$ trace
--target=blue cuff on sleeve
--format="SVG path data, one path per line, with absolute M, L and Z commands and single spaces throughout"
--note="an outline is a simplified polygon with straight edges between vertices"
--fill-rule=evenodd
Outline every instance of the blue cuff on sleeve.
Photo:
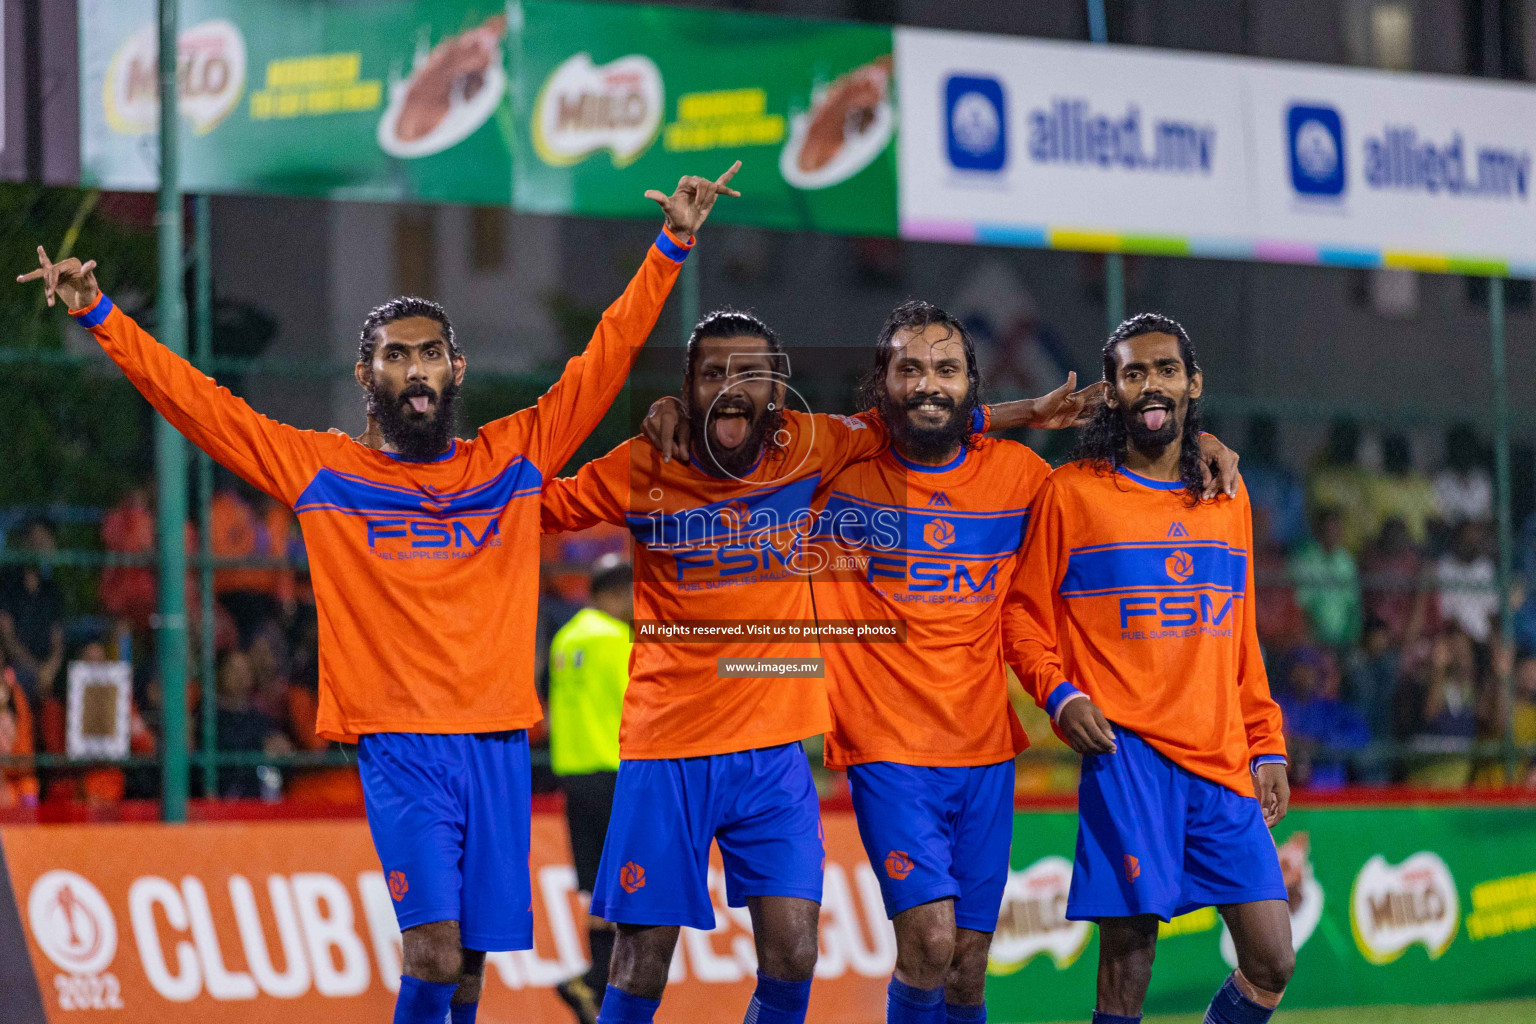
M 1252 773 L 1256 773 L 1259 767 L 1266 764 L 1276 763 L 1284 765 L 1288 763 L 1287 758 L 1281 755 L 1270 754 L 1254 757 L 1251 761 L 1250 769 Z
M 1054 719 L 1057 711 L 1067 698 L 1082 693 L 1070 682 L 1063 681 L 1053 690 L 1048 697 L 1045 708 L 1048 714 Z
M 982 433 L 986 432 L 986 414 L 984 406 L 979 405 L 973 409 L 971 428 L 973 433 Z
M 114 307 L 110 299 L 102 294 L 94 306 L 79 314 L 72 314 L 81 325 L 89 329 L 99 325 L 106 319 Z
M 679 244 L 664 228 L 659 233 L 654 245 L 667 257 L 677 263 L 683 263 L 692 247 Z

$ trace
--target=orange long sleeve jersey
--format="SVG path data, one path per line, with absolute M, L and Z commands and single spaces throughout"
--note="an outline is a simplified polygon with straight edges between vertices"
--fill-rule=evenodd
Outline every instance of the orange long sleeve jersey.
M 635 538 L 635 617 L 637 629 L 620 728 L 621 756 L 626 759 L 682 758 L 780 745 L 824 732 L 829 724 L 825 686 L 820 678 L 719 678 L 718 659 L 817 658 L 818 643 L 753 637 L 745 626 L 767 620 L 811 620 L 815 618 L 805 546 L 833 478 L 849 464 L 876 456 L 888 446 L 888 434 L 878 416 L 843 417 L 785 411 L 789 442 L 738 480 L 708 476 L 690 460 L 664 463 L 657 449 L 636 437 L 582 468 L 575 477 L 552 480 L 544 488 L 544 531 L 583 530 L 601 521 L 627 526 Z M 743 630 L 717 642 L 685 642 L 647 633 L 653 625 L 679 624 L 683 620 L 708 620 Z
M 1007 760 L 1027 747 L 1027 739 L 1009 703 L 1001 640 L 1002 600 L 1014 578 L 1032 501 L 1050 471 L 1048 464 L 1023 444 L 985 437 L 949 465 L 934 467 L 907 462 L 893 448 L 876 459 L 849 467 L 835 479 L 819 535 L 824 568 L 816 583 L 817 608 L 823 619 L 906 621 L 905 643 L 824 644 L 832 722 L 824 757 L 829 768 L 882 760 L 933 767 L 986 765 Z
M 105 297 L 75 314 L 156 410 L 213 458 L 298 513 L 304 534 L 320 621 L 318 734 L 335 740 L 373 732 L 470 733 L 526 728 L 542 718 L 533 679 L 538 577 L 540 488 L 562 467 L 601 419 L 620 390 L 675 281 L 688 249 L 663 231 L 621 297 L 607 309 L 586 351 L 568 362 L 560 378 L 533 406 L 483 426 L 472 441 L 458 441 L 436 462 L 406 462 L 338 435 L 299 430 L 266 418 L 156 341 Z
M 1250 759 L 1285 754 L 1280 711 L 1270 694 L 1254 624 L 1251 509 L 1245 486 L 1235 496 L 1188 507 L 1182 484 L 1149 480 L 1123 470 L 1112 473 L 1079 461 L 1053 471 L 1036 499 L 1020 566 L 1004 612 L 1004 651 L 1023 684 L 1039 705 L 1053 712 L 1076 688 L 1096 702 L 1109 720 L 1132 731 L 1188 771 L 1251 796 Z

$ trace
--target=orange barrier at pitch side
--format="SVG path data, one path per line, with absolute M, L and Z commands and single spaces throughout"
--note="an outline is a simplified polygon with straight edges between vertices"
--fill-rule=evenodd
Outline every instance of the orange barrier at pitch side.
M 400 947 L 390 891 L 361 820 L 158 825 L 134 823 L 4 827 L 0 836 L 35 973 L 50 1021 L 78 1020 L 82 1009 L 111 1010 L 110 1019 L 136 1022 L 218 1024 L 280 1019 L 286 1024 L 387 1020 L 398 984 Z M 894 938 L 850 813 L 826 814 L 827 873 L 811 1019 L 878 1024 L 895 955 Z M 535 950 L 490 955 L 480 1018 L 486 1024 L 568 1021 L 570 1017 L 549 988 L 586 968 L 584 917 L 562 818 L 540 813 L 532 821 Z M 733 1024 L 741 1019 L 755 982 L 755 957 L 746 909 L 726 908 L 717 856 L 710 877 L 718 927 L 709 933 L 683 929 L 660 1024 Z

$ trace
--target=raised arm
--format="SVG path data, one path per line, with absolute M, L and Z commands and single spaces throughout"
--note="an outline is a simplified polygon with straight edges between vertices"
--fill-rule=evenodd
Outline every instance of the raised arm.
M 739 160 L 716 180 L 685 176 L 670 197 L 652 189 L 645 194 L 662 206 L 666 224 L 623 294 L 605 312 L 584 352 L 568 361 L 560 378 L 531 409 L 524 410 L 482 431 L 493 439 L 497 430 L 511 430 L 514 449 L 526 452 L 546 478 L 556 475 L 604 417 L 623 386 L 668 297 L 697 234 L 720 195 L 740 196 L 728 183 L 740 167 Z
M 255 486 L 290 506 L 320 467 L 319 435 L 281 424 L 262 415 L 152 337 L 100 292 L 93 273 L 95 262 L 71 258 L 54 264 L 39 246 L 40 268 L 18 277 L 18 281 L 42 280 L 49 305 L 62 298 L 77 321 L 87 328 L 130 381 L 162 416 L 213 458 Z

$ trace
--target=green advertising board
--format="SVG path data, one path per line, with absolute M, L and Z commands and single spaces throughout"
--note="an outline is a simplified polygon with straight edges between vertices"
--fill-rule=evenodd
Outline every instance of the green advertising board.
M 1536 811 L 1529 807 L 1294 810 L 1274 831 L 1289 892 L 1298 966 L 1284 999 L 1286 1008 L 1415 1003 L 1432 1004 L 1505 999 L 1536 995 Z M 1076 836 L 1075 814 L 1020 813 L 1015 818 L 1010 879 L 992 950 L 987 989 L 989 1019 L 1003 1024 L 1088 1018 L 1094 998 L 1098 951 L 1095 927 L 1063 918 Z M 1146 1013 L 1200 1013 L 1236 961 L 1220 913 L 1209 907 L 1162 925 Z
M 393 0 L 364 4 L 323 3 L 312 0 L 181 0 L 178 68 L 182 122 L 182 187 L 189 192 L 237 192 L 368 200 L 418 200 L 503 204 L 511 202 L 511 106 L 506 68 L 507 10 L 503 0 Z M 82 170 L 83 183 L 113 189 L 153 189 L 158 176 L 155 0 L 82 0 L 80 13 Z
M 186 191 L 511 205 L 531 211 L 603 216 L 653 216 L 645 189 L 667 188 L 684 174 L 717 174 L 740 157 L 742 200 L 721 207 L 719 218 L 778 228 L 890 235 L 896 230 L 896 117 L 890 28 L 634 5 L 486 0 L 382 0 L 368 4 L 295 0 L 182 0 L 178 61 L 183 125 L 182 184 Z M 81 0 L 81 177 L 98 188 L 149 190 L 158 184 L 155 0 Z
M 522 210 L 596 215 L 650 215 L 643 188 L 669 185 L 685 174 L 717 174 L 739 157 L 745 165 L 733 184 L 743 192 L 742 201 L 721 205 L 717 217 L 776 228 L 888 235 L 896 232 L 896 113 L 891 73 L 892 35 L 889 26 L 871 26 L 637 5 L 524 2 L 514 55 L 516 99 L 515 203 Z

